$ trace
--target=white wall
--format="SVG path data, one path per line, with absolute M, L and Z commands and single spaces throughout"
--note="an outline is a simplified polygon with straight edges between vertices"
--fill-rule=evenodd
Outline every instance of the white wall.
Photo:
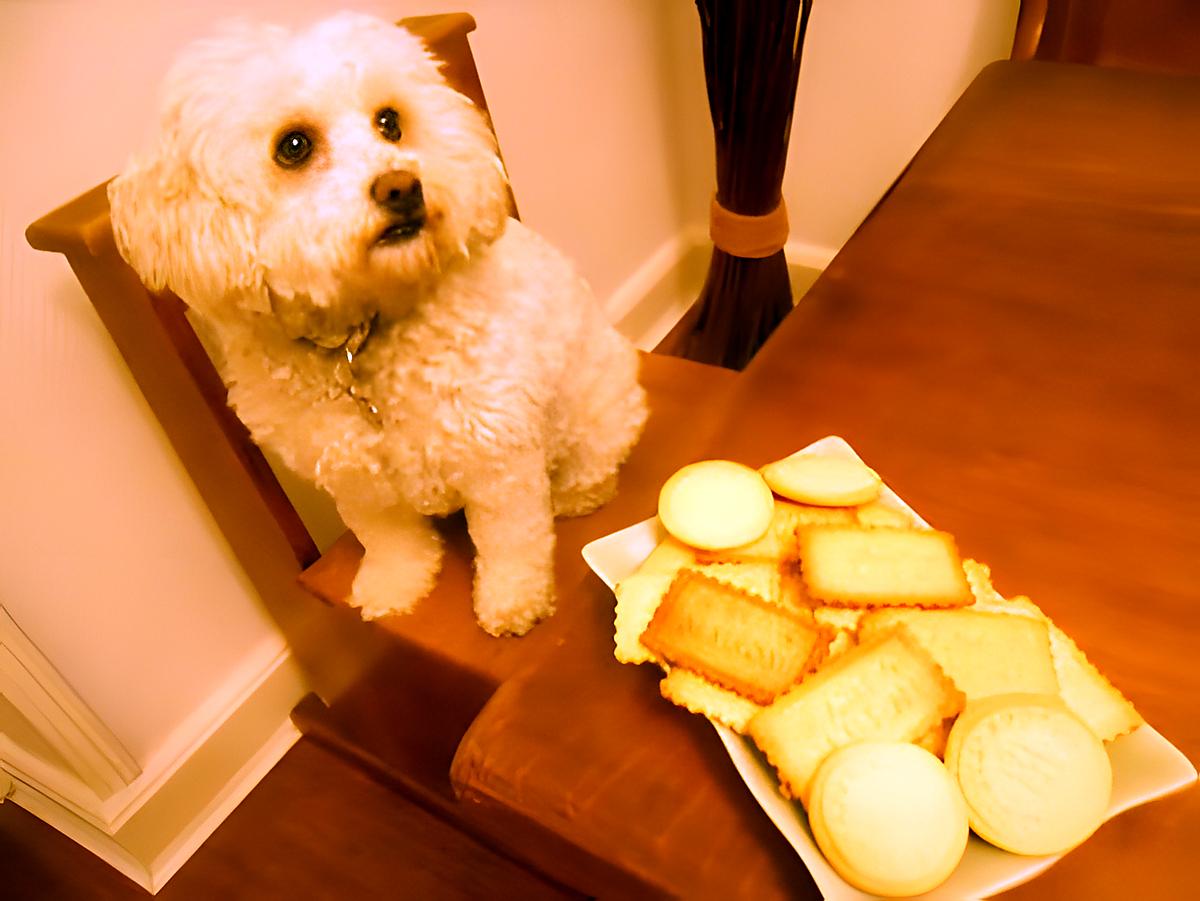
M 805 48 L 784 185 L 792 228 L 791 241 L 813 249 L 815 258 L 831 256 L 851 235 L 983 65 L 1009 55 L 1019 2 L 1012 0 L 815 0 Z
M 0 423 L 0 548 L 0 600 L 139 760 L 153 756 L 222 685 L 280 641 L 62 259 L 28 250 L 21 233 L 32 219 L 117 172 L 152 120 L 157 82 L 179 47 L 231 12 L 291 22 L 348 5 L 391 17 L 468 8 L 480 23 L 472 41 L 523 217 L 572 255 L 601 298 L 610 298 L 656 250 L 704 220 L 712 185 L 712 153 L 694 8 L 688 0 L 418 0 L 392 3 L 325 0 L 215 0 L 204 4 L 129 0 L 0 0 L 0 281 Z M 796 241 L 828 255 L 842 243 L 981 64 L 1006 54 L 1017 0 L 819 0 L 811 26 L 785 189 Z

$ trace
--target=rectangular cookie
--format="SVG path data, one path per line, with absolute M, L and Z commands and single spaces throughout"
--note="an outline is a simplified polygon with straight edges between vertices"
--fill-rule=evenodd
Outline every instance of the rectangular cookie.
M 1061 697 L 1071 710 L 1103 741 L 1109 741 L 1135 730 L 1144 722 L 1130 701 L 1102 674 L 1068 635 L 1064 632 L 1030 599 L 1022 596 L 1006 599 L 992 585 L 989 568 L 985 564 L 966 559 L 964 568 L 976 599 L 972 608 L 1010 615 L 1030 617 L 1044 622 L 1048 628 L 1050 648 Z
M 761 708 L 758 704 L 736 693 L 711 683 L 699 674 L 680 667 L 670 668 L 660 683 L 660 691 L 663 697 L 693 713 L 704 716 L 711 721 L 725 726 L 741 734 L 745 732 L 746 724 Z
M 970 604 L 973 600 L 952 535 L 932 530 L 831 526 L 814 526 L 800 531 L 798 541 L 802 575 L 809 595 L 819 603 L 836 606 L 905 606 L 958 607 Z
M 747 731 L 777 771 L 784 795 L 806 802 L 811 779 L 826 756 L 839 748 L 862 740 L 887 740 L 911 742 L 923 739 L 946 719 L 962 711 L 964 697 L 924 649 L 901 626 L 840 654 L 756 715 L 747 724 Z
M 829 634 L 810 620 L 766 600 L 687 568 L 676 576 L 641 637 L 641 644 L 662 661 L 697 672 L 715 684 L 735 692 L 759 704 L 767 704 L 813 668 L 828 646 Z
M 812 616 L 803 589 L 803 584 L 797 568 L 793 565 L 766 560 L 747 560 L 738 562 L 723 562 L 692 565 L 686 568 L 702 573 L 731 586 L 738 588 L 791 610 L 802 618 L 811 620 Z
M 859 624 L 859 639 L 866 640 L 901 623 L 917 639 L 969 700 L 1013 692 L 1056 694 L 1059 688 L 1046 624 L 1033 618 L 969 609 L 929 610 L 914 608 L 888 608 L 865 613 Z
M 1047 618 L 1051 647 L 1063 701 L 1102 741 L 1110 741 L 1139 727 L 1144 721 L 1133 705 L 1099 670 L 1068 635 Z
M 674 578 L 674 573 L 648 572 L 638 571 L 615 585 L 614 657 L 622 663 L 638 664 L 655 660 L 654 655 L 639 641 Z

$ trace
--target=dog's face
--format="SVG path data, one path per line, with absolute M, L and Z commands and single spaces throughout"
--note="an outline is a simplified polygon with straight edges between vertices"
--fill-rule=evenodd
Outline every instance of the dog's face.
M 489 127 L 469 101 L 446 86 L 433 62 L 415 37 L 391 24 L 362 15 L 342 14 L 295 35 L 275 26 L 232 25 L 221 37 L 194 45 L 171 70 L 156 145 L 109 186 L 115 236 L 121 252 L 152 290 L 171 289 L 196 310 L 215 316 L 272 314 L 289 335 L 332 346 L 375 311 L 402 313 L 419 286 L 503 231 L 507 216 L 507 184 Z

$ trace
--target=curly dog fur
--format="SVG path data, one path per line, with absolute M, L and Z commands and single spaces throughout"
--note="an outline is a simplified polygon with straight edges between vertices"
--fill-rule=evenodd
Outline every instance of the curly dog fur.
M 448 87 L 418 38 L 388 23 L 359 14 L 341 14 L 301 31 L 241 22 L 190 48 L 170 71 L 156 140 L 109 187 L 115 237 L 123 255 L 151 290 L 169 289 L 185 301 L 209 338 L 232 405 L 259 444 L 276 452 L 288 467 L 327 490 L 366 550 L 351 597 L 367 618 L 407 611 L 433 587 L 440 566 L 441 539 L 429 518 L 463 509 L 476 550 L 474 605 L 480 626 L 494 634 L 520 634 L 553 611 L 553 517 L 590 512 L 613 496 L 618 468 L 638 438 L 647 413 L 634 350 L 609 324 L 571 264 L 542 238 L 509 217 L 506 177 L 488 124 L 468 100 Z

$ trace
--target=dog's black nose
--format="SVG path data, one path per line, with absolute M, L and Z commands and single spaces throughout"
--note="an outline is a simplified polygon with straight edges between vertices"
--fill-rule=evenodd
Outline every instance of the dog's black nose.
M 405 215 L 411 215 L 423 209 L 423 196 L 421 182 L 413 173 L 405 170 L 394 170 L 383 174 L 376 178 L 371 186 L 371 196 L 375 202 L 389 212 Z

